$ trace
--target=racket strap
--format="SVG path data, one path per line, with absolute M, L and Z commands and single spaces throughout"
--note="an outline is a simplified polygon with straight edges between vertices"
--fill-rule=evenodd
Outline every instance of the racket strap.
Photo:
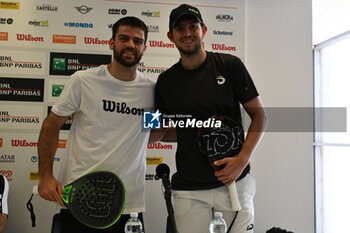
M 35 223 L 36 217 L 35 215 L 33 206 L 31 202 L 34 194 L 32 192 L 31 196 L 26 205 L 28 210 L 29 210 L 31 218 L 32 223 L 32 227 L 35 227 L 36 225 Z
M 235 221 L 238 214 L 238 211 L 235 211 L 235 215 L 227 231 L 227 233 L 229 233 Z

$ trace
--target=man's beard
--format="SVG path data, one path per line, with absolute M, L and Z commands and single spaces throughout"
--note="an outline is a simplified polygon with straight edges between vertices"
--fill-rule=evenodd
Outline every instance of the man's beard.
M 197 44 L 196 44 L 194 48 L 195 49 L 189 50 L 182 49 L 180 46 L 177 46 L 178 49 L 182 54 L 187 55 L 191 55 L 197 53 L 201 48 L 201 46 L 202 42 L 201 42 Z
M 142 57 L 142 55 L 138 54 L 136 53 L 138 52 L 134 52 L 135 58 L 133 61 L 128 61 L 125 59 L 124 59 L 122 55 L 126 50 L 122 50 L 120 53 L 114 49 L 113 52 L 114 57 L 117 62 L 125 66 L 130 67 L 134 66 L 134 65 L 138 64 Z

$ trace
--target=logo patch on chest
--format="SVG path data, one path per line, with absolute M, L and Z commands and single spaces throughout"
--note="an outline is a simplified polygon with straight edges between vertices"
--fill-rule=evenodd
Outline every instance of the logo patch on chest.
M 217 82 L 219 85 L 223 85 L 224 84 L 226 80 L 223 76 L 219 75 L 216 77 Z

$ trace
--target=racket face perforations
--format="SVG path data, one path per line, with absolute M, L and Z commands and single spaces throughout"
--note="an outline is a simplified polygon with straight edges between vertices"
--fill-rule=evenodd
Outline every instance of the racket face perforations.
M 224 116 L 214 118 L 221 121 L 221 127 L 204 128 L 200 129 L 199 134 L 199 145 L 201 150 L 207 157 L 210 163 L 213 164 L 217 160 L 223 159 L 223 158 L 237 155 L 241 148 L 244 141 L 244 132 L 243 128 L 240 123 L 233 120 L 229 118 Z
M 72 191 L 70 195 L 71 199 L 69 208 L 73 216 L 75 217 L 84 224 L 94 228 L 102 229 L 114 224 L 119 218 L 123 211 L 125 204 L 125 190 L 122 181 L 116 176 L 108 172 L 97 172 L 86 175 L 87 176 L 72 183 Z

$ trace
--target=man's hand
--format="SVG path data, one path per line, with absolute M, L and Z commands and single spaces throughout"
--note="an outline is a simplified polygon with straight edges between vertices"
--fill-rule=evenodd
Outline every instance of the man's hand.
M 62 207 L 66 207 L 65 206 L 63 203 L 62 198 L 63 194 L 62 187 L 61 183 L 53 177 L 51 176 L 49 176 L 45 178 L 40 178 L 38 188 L 39 195 L 43 198 L 49 201 L 55 201 L 59 203 Z
M 229 185 L 233 183 L 240 176 L 247 164 L 247 163 L 238 156 L 234 157 L 227 157 L 223 159 L 215 161 L 213 165 L 219 166 L 224 165 L 224 166 L 221 170 L 217 171 L 214 173 L 217 178 L 223 183 L 228 186 Z

